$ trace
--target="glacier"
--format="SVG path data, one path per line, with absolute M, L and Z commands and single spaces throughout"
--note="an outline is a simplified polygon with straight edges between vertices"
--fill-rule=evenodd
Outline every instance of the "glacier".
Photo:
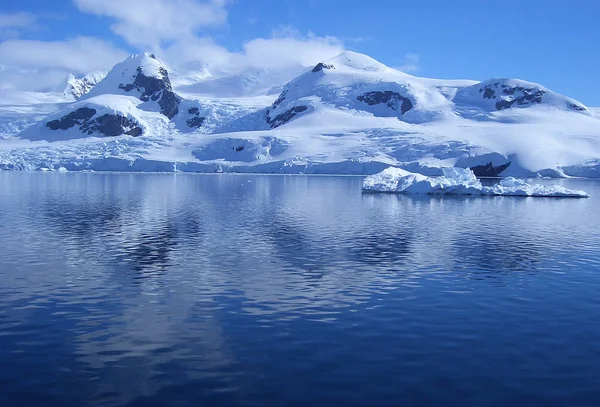
M 371 175 L 390 167 L 431 176 L 442 176 L 445 167 L 469 168 L 478 176 L 547 177 L 600 177 L 600 111 L 532 82 L 506 78 L 494 78 L 483 81 L 421 78 L 391 68 L 365 55 L 348 51 L 314 66 L 223 75 L 203 71 L 196 76 L 167 71 L 168 65 L 151 53 L 135 55 L 116 65 L 109 73 L 94 73 L 80 79 L 69 77 L 67 83 L 78 88 L 76 94 L 5 91 L 0 101 L 0 170 L 138 171 L 231 172 Z
M 498 196 L 548 197 L 584 198 L 589 196 L 585 191 L 568 189 L 557 185 L 550 185 L 532 184 L 520 179 L 509 177 L 503 179 L 493 186 L 483 186 L 481 182 L 470 169 L 456 168 L 442 168 L 443 175 L 438 177 L 429 177 L 421 174 L 409 172 L 398 168 L 390 167 L 377 174 L 366 177 L 363 183 L 363 191 L 368 192 L 397 193 L 424 195 L 465 195 Z

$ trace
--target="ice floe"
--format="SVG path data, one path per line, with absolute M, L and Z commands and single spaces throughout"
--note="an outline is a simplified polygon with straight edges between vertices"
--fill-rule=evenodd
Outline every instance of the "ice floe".
M 367 192 L 376 192 L 399 193 L 427 195 L 472 195 L 505 196 L 548 197 L 566 197 L 581 198 L 590 196 L 585 192 L 580 190 L 571 190 L 558 185 L 551 185 L 531 184 L 524 180 L 509 177 L 492 186 L 483 186 L 481 181 L 477 179 L 472 170 L 460 168 L 442 168 L 443 176 L 431 177 L 416 173 L 412 173 L 395 167 L 390 167 L 377 174 L 366 177 L 363 183 L 363 190 Z

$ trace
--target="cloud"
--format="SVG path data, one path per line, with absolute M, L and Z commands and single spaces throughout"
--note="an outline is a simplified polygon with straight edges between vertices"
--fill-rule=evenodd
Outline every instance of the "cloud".
M 166 41 L 181 41 L 195 38 L 196 31 L 201 28 L 221 25 L 225 23 L 228 15 L 226 7 L 230 0 L 88 0 L 74 0 L 75 4 L 81 11 L 111 18 L 117 21 L 111 25 L 112 31 L 134 46 L 156 50 Z
M 60 68 L 67 69 L 80 73 L 109 68 L 126 57 L 126 53 L 114 47 L 109 43 L 93 37 L 78 37 L 64 41 L 13 40 L 8 40 L 0 43 L 0 64 L 25 68 Z
M 80 11 L 110 18 L 115 22 L 110 26 L 114 33 L 141 51 L 152 50 L 169 64 L 171 68 L 180 71 L 199 69 L 209 66 L 211 70 L 233 72 L 249 68 L 261 67 L 280 68 L 296 65 L 308 66 L 341 53 L 345 47 L 336 37 L 320 37 L 312 33 L 303 34 L 291 26 L 282 26 L 273 32 L 270 38 L 258 38 L 250 40 L 245 43 L 241 52 L 233 52 L 214 42 L 211 37 L 198 35 L 200 29 L 213 28 L 226 24 L 228 16 L 227 6 L 234 0 L 73 0 Z
M 273 31 L 270 37 L 251 39 L 242 44 L 241 51 L 233 52 L 213 40 L 209 35 L 198 36 L 199 29 L 223 25 L 227 23 L 227 7 L 233 0 L 73 0 L 80 11 L 105 17 L 113 22 L 112 31 L 139 51 L 153 51 L 167 64 L 170 70 L 180 74 L 186 74 L 208 69 L 211 73 L 235 75 L 249 69 L 265 69 L 273 72 L 288 68 L 308 67 L 345 51 L 343 42 L 335 37 L 300 32 L 292 26 L 283 26 Z M 16 86 L 26 86 L 28 90 L 42 90 L 50 80 L 69 73 L 82 74 L 96 70 L 109 69 L 116 63 L 126 58 L 128 53 L 117 48 L 109 42 L 93 37 L 78 37 L 61 41 L 44 41 L 13 39 L 0 42 L 0 66 L 19 69 L 0 72 L 0 85 L 7 86 L 9 76 Z M 6 19 L 13 26 L 23 27 L 36 21 L 34 16 L 18 18 Z M 35 76 L 35 72 L 44 73 L 30 84 L 18 79 L 24 75 Z
M 0 38 L 14 38 L 20 36 L 23 31 L 35 28 L 37 24 L 37 17 L 31 13 L 23 12 L 17 13 L 0 13 Z
M 27 28 L 35 24 L 37 19 L 36 16 L 30 13 L 22 12 L 17 13 L 0 13 L 0 29 L 16 29 Z
M 213 72 L 218 71 L 233 74 L 240 72 L 246 69 L 263 68 L 274 70 L 297 66 L 310 66 L 322 61 L 333 57 L 344 51 L 343 43 L 335 37 L 322 37 L 309 33 L 305 35 L 290 31 L 284 32 L 279 30 L 273 33 L 272 38 L 258 38 L 250 40 L 243 44 L 243 50 L 239 52 L 230 52 L 225 48 L 215 43 L 209 38 L 197 38 L 184 42 L 178 42 L 166 48 L 160 52 L 161 57 L 178 70 L 183 71 L 207 67 Z
M 69 73 L 82 74 L 97 70 L 109 69 L 117 63 L 127 57 L 127 53 L 114 47 L 109 43 L 95 38 L 85 37 L 79 37 L 64 41 L 8 40 L 0 43 L 0 88 L 9 88 L 36 91 L 46 91 L 64 79 Z
M 394 68 L 407 73 L 412 73 L 416 72 L 420 70 L 420 64 L 419 66 L 420 59 L 420 55 L 412 53 L 406 53 L 403 65 Z

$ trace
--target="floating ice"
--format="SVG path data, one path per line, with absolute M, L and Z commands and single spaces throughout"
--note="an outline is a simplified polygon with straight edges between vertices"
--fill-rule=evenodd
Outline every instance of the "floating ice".
M 437 177 L 430 177 L 396 168 L 391 167 L 379 173 L 368 177 L 363 181 L 363 190 L 369 192 L 379 192 L 436 195 L 474 195 L 507 196 L 554 197 L 569 197 L 580 198 L 589 196 L 586 192 L 578 190 L 572 190 L 556 185 L 550 185 L 530 184 L 524 181 L 510 177 L 504 179 L 494 186 L 483 186 L 470 169 L 456 168 L 443 168 L 443 176 Z

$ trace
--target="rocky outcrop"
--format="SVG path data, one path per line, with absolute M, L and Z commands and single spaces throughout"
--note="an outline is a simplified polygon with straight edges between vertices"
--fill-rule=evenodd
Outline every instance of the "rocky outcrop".
M 332 64 L 318 63 L 312 70 L 313 73 L 316 73 L 324 70 L 325 69 L 335 69 L 334 65 Z
M 163 66 L 159 67 L 157 76 L 146 76 L 141 67 L 137 67 L 137 73 L 132 83 L 124 84 L 119 84 L 119 88 L 126 92 L 130 92 L 135 89 L 141 93 L 139 99 L 146 102 L 150 100 L 158 102 L 162 114 L 171 119 L 178 113 L 179 109 L 180 98 L 173 92 L 171 83 L 166 69 Z M 150 58 L 155 59 L 154 55 L 150 53 Z
M 581 112 L 585 112 L 588 110 L 585 106 L 579 105 L 575 103 L 568 103 L 567 107 L 572 110 Z
M 497 99 L 495 106 L 497 110 L 502 110 L 510 108 L 515 104 L 523 106 L 542 103 L 545 90 L 536 88 L 527 88 L 520 86 L 509 86 L 506 84 L 495 83 L 487 85 L 480 89 L 480 91 L 485 99 Z M 504 98 L 500 96 L 504 94 Z
M 295 117 L 299 113 L 306 111 L 309 107 L 301 105 L 302 106 L 296 106 L 287 110 L 283 113 L 277 115 L 273 118 L 270 117 L 270 111 L 267 111 L 266 118 L 267 123 L 269 124 L 271 129 L 273 129 L 287 123 Z
M 397 111 L 400 110 L 401 114 L 404 114 L 413 108 L 413 103 L 407 98 L 396 92 L 388 91 L 371 91 L 357 97 L 357 100 L 366 103 L 371 106 L 384 103 L 390 108 Z
M 96 114 L 96 110 L 91 108 L 82 107 L 66 115 L 59 119 L 50 121 L 46 123 L 46 127 L 47 127 L 51 130 L 66 130 L 71 128 L 77 125 L 82 125 L 90 119 Z
M 477 177 L 499 177 L 502 172 L 508 168 L 511 164 L 511 162 L 496 166 L 494 166 L 492 162 L 487 163 L 489 164 L 474 166 L 470 168 Z
M 484 99 L 495 100 L 495 106 L 496 110 L 505 110 L 516 106 L 520 107 L 524 107 L 544 103 L 544 97 L 549 91 L 539 87 L 514 86 L 504 83 L 496 82 L 484 86 L 479 89 L 479 93 L 481 93 Z M 587 111 L 585 106 L 572 102 L 567 102 L 567 109 L 582 112 Z
M 199 108 L 195 107 L 192 107 L 188 109 L 189 118 L 186 122 L 189 127 L 192 128 L 200 128 L 203 124 L 206 119 L 205 117 L 201 117 L 199 112 Z
M 79 125 L 79 130 L 83 133 L 90 135 L 97 133 L 103 136 L 110 137 L 123 135 L 140 136 L 144 132 L 137 122 L 119 114 L 106 114 L 93 118 L 97 112 L 94 108 L 82 107 L 66 115 L 59 119 L 47 122 L 46 125 L 50 130 L 67 130 Z
M 287 93 L 290 91 L 286 89 L 280 94 L 277 100 L 276 99 L 272 106 L 272 109 L 276 109 L 279 105 L 285 101 Z

